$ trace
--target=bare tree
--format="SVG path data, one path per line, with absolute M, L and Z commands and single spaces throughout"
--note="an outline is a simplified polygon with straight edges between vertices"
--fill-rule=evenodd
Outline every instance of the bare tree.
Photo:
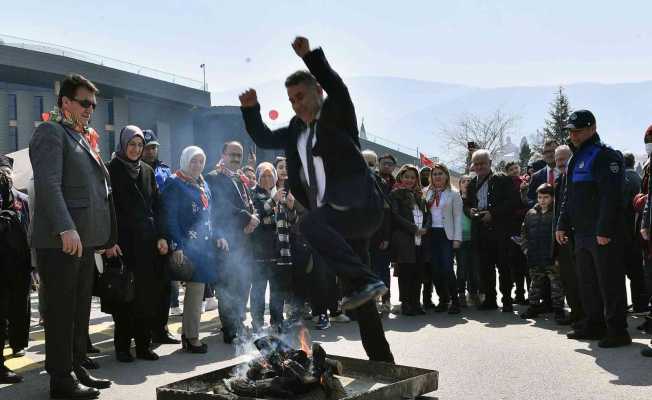
M 508 115 L 500 110 L 497 110 L 489 116 L 482 116 L 471 114 L 464 114 L 457 119 L 452 125 L 444 126 L 440 131 L 441 137 L 445 138 L 452 154 L 451 157 L 456 165 L 464 165 L 468 168 L 469 157 L 468 144 L 473 141 L 478 147 L 489 151 L 494 159 L 502 153 L 505 142 L 505 138 L 515 133 L 518 117 L 513 115 Z

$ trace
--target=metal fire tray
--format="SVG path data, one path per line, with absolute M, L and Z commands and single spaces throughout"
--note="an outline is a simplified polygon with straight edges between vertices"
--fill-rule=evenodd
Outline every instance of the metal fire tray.
M 413 399 L 438 389 L 438 371 L 412 367 L 332 355 L 327 356 L 332 359 L 339 360 L 343 367 L 343 376 L 336 375 L 344 387 L 348 394 L 343 400 L 384 400 Z M 243 364 L 238 364 L 156 388 L 157 400 L 214 400 L 218 397 L 212 393 L 213 387 L 224 379 L 231 376 L 231 371 Z M 240 400 L 261 400 L 263 399 L 244 397 L 240 396 Z

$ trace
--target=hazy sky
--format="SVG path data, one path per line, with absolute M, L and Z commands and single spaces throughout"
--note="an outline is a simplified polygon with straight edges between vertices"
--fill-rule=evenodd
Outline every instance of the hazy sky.
M 652 1 L 646 1 L 481 1 L 263 1 L 223 1 L 215 0 L 157 1 L 117 0 L 98 2 L 24 0 L 3 5 L 0 33 L 59 44 L 132 62 L 201 80 L 200 63 L 206 63 L 209 90 L 217 92 L 282 78 L 301 65 L 288 45 L 296 34 L 304 34 L 315 45 L 321 45 L 343 76 L 393 76 L 487 87 L 570 83 L 579 81 L 616 82 L 650 80 L 652 73 Z

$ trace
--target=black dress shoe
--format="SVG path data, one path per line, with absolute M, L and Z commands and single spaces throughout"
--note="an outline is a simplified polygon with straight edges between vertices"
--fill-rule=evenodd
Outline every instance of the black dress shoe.
M 207 353 L 207 344 L 203 343 L 202 344 L 198 346 L 192 345 L 189 339 L 183 337 L 182 342 L 182 349 L 190 353 L 198 354 L 202 354 Z M 235 342 L 237 338 L 238 337 L 234 337 L 231 339 L 231 343 Z
M 632 342 L 631 336 L 627 333 L 619 335 L 609 335 L 605 337 L 599 341 L 598 346 L 602 348 L 613 348 L 625 346 L 630 345 Z
M 17 349 L 12 349 L 12 356 L 13 358 L 17 358 L 25 356 L 25 350 L 24 348 L 21 348 Z
M 644 357 L 652 357 L 652 347 L 648 347 L 641 350 L 641 355 Z
M 100 389 L 105 389 L 111 387 L 111 381 L 104 379 L 99 379 L 92 376 L 85 368 L 81 367 L 77 367 L 73 369 L 79 382 L 83 385 L 91 388 Z
M 136 358 L 151 361 L 155 361 L 159 359 L 159 356 L 150 349 L 138 350 L 137 348 L 136 353 Z
M 442 312 L 446 312 L 448 310 L 449 306 L 448 302 L 441 302 L 437 304 L 437 305 L 434 309 L 434 311 L 438 313 Z
M 129 363 L 134 361 L 134 358 L 130 351 L 117 351 L 116 353 L 116 357 L 117 361 L 125 363 Z
M 459 303 L 456 302 L 452 302 L 448 309 L 448 314 L 453 315 L 460 314 L 461 312 Z
M 505 302 L 507 303 L 503 303 L 502 312 L 505 313 L 512 313 L 514 310 L 512 302 Z
M 573 330 L 567 333 L 566 338 L 576 340 L 601 340 L 605 335 L 601 332 L 592 331 L 581 329 Z
M 175 338 L 169 331 L 166 331 L 153 336 L 152 339 L 152 343 L 157 344 L 179 344 L 182 342 L 181 341 Z
M 382 281 L 378 280 L 367 284 L 358 290 L 353 292 L 348 296 L 343 297 L 341 306 L 343 310 L 351 310 L 359 307 L 371 300 L 381 296 L 387 293 L 388 289 Z
M 83 360 L 82 359 L 81 366 L 84 368 L 93 370 L 98 369 L 100 368 L 99 364 L 95 361 L 87 357 Z
M 51 378 L 50 387 L 50 398 L 55 399 L 95 399 L 100 395 L 100 391 L 98 389 L 85 386 L 70 377 L 71 378 L 57 379 Z
M 13 384 L 18 383 L 23 381 L 23 377 L 15 373 L 5 366 L 3 364 L 0 368 L 0 384 Z

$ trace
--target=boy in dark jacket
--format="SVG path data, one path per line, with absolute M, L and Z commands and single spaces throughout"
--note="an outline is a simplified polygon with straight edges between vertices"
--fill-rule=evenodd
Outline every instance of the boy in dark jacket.
M 545 311 L 545 306 L 541 303 L 547 279 L 550 283 L 552 301 L 556 321 L 565 320 L 564 301 L 559 269 L 554 260 L 553 254 L 554 236 L 554 189 L 552 185 L 546 183 L 537 187 L 537 204 L 527 212 L 523 223 L 521 236 L 522 240 L 521 247 L 527 258 L 527 263 L 531 280 L 531 284 L 529 292 L 529 308 L 519 316 L 524 319 L 534 318 Z

